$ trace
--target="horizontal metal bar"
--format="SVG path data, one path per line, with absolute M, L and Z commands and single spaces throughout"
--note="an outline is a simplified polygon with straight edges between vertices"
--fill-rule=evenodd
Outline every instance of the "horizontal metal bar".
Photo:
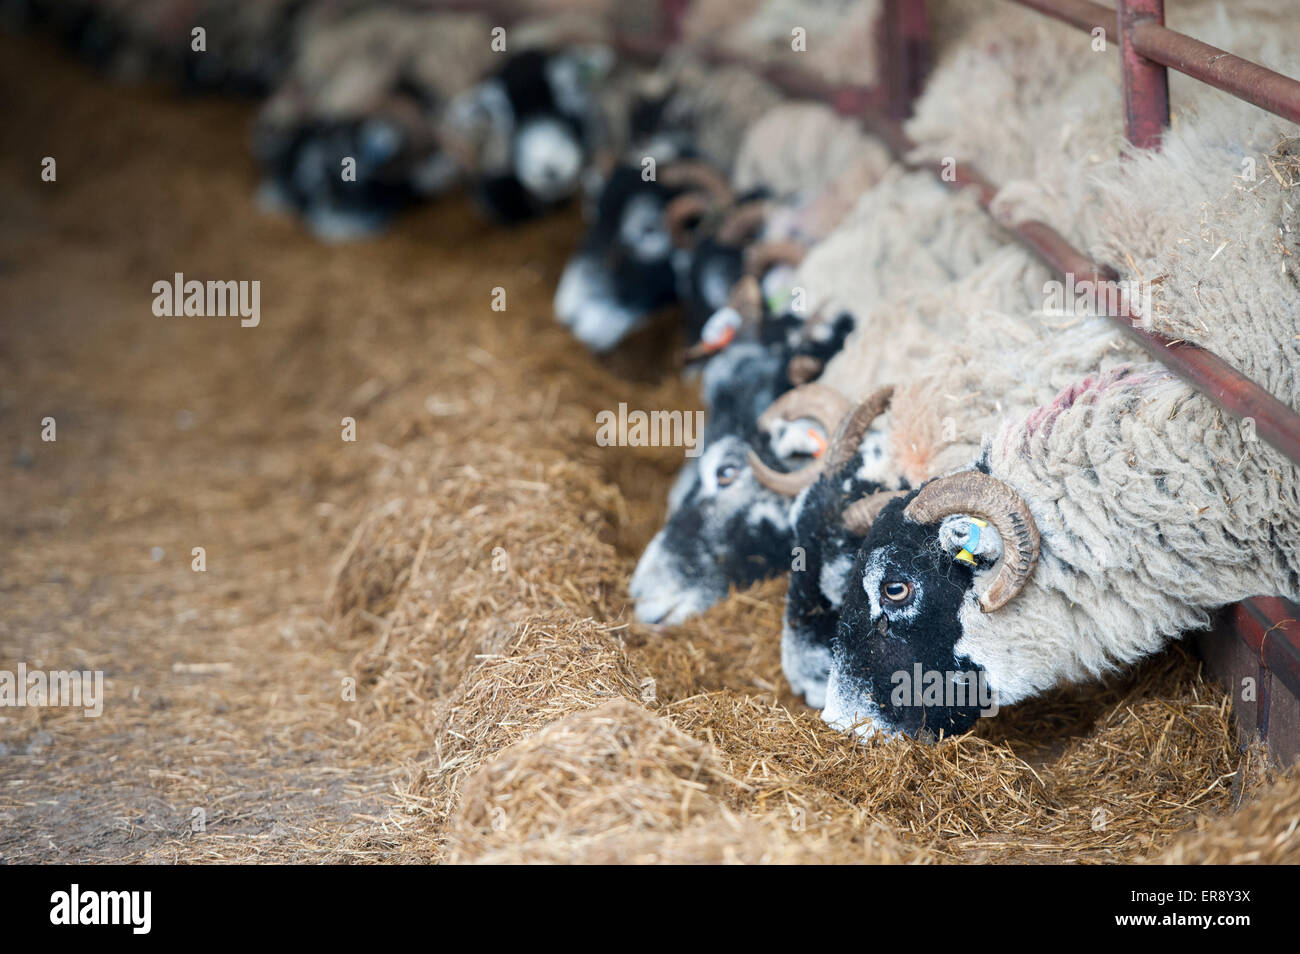
M 1259 658 L 1261 663 L 1296 697 L 1300 697 L 1300 607 L 1280 597 L 1252 597 L 1233 607 L 1230 617 L 1232 628 Z
M 1200 41 L 1155 22 L 1135 24 L 1130 35 L 1131 47 L 1143 57 L 1187 75 L 1291 121 L 1300 123 L 1300 81 L 1291 78 Z M 1087 0 L 1009 0 L 1015 3 L 1089 32 L 1098 27 L 1105 29 L 1108 36 L 1120 36 L 1116 11 Z
M 1118 36 L 1116 11 L 1088 0 L 1011 0 L 1019 5 L 1026 7 L 1085 31 L 1089 32 L 1098 27 L 1104 28 L 1109 39 Z
M 696 47 L 691 51 L 702 60 L 713 65 L 742 67 L 758 75 L 779 89 L 798 97 L 822 101 L 832 106 L 842 115 L 856 117 L 879 107 L 886 100 L 884 88 L 849 85 L 834 85 L 800 69 L 779 64 L 757 65 L 743 56 L 713 47 Z M 619 52 L 631 58 L 644 61 L 657 61 L 672 44 L 660 37 L 622 35 L 617 38 L 616 46 Z
M 1185 74 L 1293 122 L 1300 123 L 1300 81 L 1291 78 L 1153 22 L 1136 24 L 1131 33 L 1132 48 L 1143 57 Z
M 1170 339 L 1140 327 L 1122 316 L 1111 317 L 1148 354 L 1162 363 L 1234 417 L 1253 419 L 1256 435 L 1300 466 L 1300 415 L 1216 355 L 1196 345 Z M 782 67 L 773 67 L 759 71 L 776 85 L 793 93 L 832 102 L 841 113 L 859 116 L 870 130 L 880 137 L 897 157 L 904 158 L 913 148 L 898 122 L 883 114 L 884 98 L 879 88 L 835 87 L 807 74 Z M 1025 222 L 1011 230 L 1019 240 L 1061 275 L 1073 274 L 1078 281 L 1093 277 L 1115 280 L 1116 273 L 1089 260 L 1052 227 L 1042 222 Z M 1108 16 L 1113 27 L 1115 12 L 1083 0 L 1014 0 L 1087 28 Z M 975 170 L 959 164 L 953 187 L 977 189 L 981 205 L 987 209 L 998 189 Z M 624 38 L 624 47 L 642 56 L 657 56 L 666 46 L 662 38 Z M 701 54 L 712 62 L 746 65 L 743 59 L 721 51 L 705 51 Z

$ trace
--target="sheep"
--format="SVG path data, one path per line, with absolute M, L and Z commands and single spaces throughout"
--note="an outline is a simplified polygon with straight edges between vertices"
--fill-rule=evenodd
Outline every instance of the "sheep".
M 744 248 L 755 239 L 809 243 L 831 231 L 860 192 L 874 183 L 889 165 L 886 149 L 863 134 L 857 125 L 820 104 L 790 103 L 776 106 L 746 129 L 735 159 L 730 190 L 719 186 L 690 204 L 683 193 L 663 189 L 660 181 L 646 182 L 639 166 L 629 163 L 616 167 L 604 184 L 590 233 L 563 275 L 556 296 L 556 316 L 593 350 L 609 350 L 657 308 L 676 302 L 684 303 L 687 344 L 701 340 L 706 320 L 731 303 L 735 280 L 741 276 Z M 669 128 L 660 132 L 658 149 L 670 155 L 681 154 L 676 143 L 692 141 L 693 134 L 677 131 L 700 123 L 679 118 L 687 111 L 671 93 L 662 111 Z M 740 71 L 730 79 L 741 101 L 753 102 L 752 86 L 759 82 Z M 722 335 L 740 317 L 732 311 L 715 321 L 714 335 Z M 706 220 L 693 229 L 676 227 L 688 213 Z M 699 355 L 708 355 L 722 345 L 704 348 Z M 728 213 L 718 209 L 734 201 Z M 680 68 L 695 82 L 693 71 Z
M 1019 119 L 1004 137 L 987 140 L 973 153 L 982 166 L 1012 178 L 993 203 L 1001 218 L 1017 222 L 1037 198 L 1037 208 L 1100 208 L 1102 199 L 1067 187 L 1092 181 L 1087 171 L 1118 160 L 1120 124 L 1113 104 L 1078 95 L 1110 80 L 1111 65 L 1098 58 L 1060 84 L 1048 65 L 1067 57 L 1073 35 L 1031 20 L 998 29 L 996 45 L 978 40 L 941 65 L 911 127 L 924 143 L 928 130 L 942 129 L 948 138 L 925 157 L 933 159 L 959 141 L 936 119 L 935 110 L 953 120 L 948 97 L 966 86 L 963 73 L 974 70 L 988 79 L 989 88 L 1021 97 L 1014 108 Z M 891 475 L 909 487 L 968 461 L 977 448 L 984 428 L 992 425 L 1000 414 L 1048 400 L 1068 380 L 1091 370 L 1104 370 L 1132 352 L 1111 335 L 1073 328 L 1062 337 L 1012 347 L 988 333 L 999 326 L 987 312 L 988 290 L 961 307 L 984 311 L 961 341 L 944 348 L 909 380 L 896 374 L 886 380 L 900 382 L 888 425 L 877 436 L 889 449 Z M 858 538 L 836 523 L 848 500 L 873 491 L 827 475 L 811 495 L 812 503 L 796 505 L 795 540 L 814 571 L 793 577 L 783 627 L 783 661 L 792 685 L 815 705 L 822 699 L 845 578 Z M 1128 195 L 1112 204 L 1108 220 L 1131 214 L 1135 232 L 1159 217 L 1149 203 L 1132 205 Z M 1004 300 L 994 311 L 1005 315 L 1028 314 L 1036 307 L 1032 288 L 1046 277 L 1021 278 L 1005 279 L 1030 291 L 1029 298 Z M 1032 72 L 1045 73 L 1048 104 L 1019 95 Z M 1188 89 L 1177 113 L 1192 116 L 1205 90 Z M 1100 260 L 1123 260 L 1126 248 L 1094 245 Z M 1101 147 L 1068 132 L 1081 127 L 1110 140 Z M 1001 378 L 979 352 L 999 350 Z M 1047 170 L 1041 183 L 1014 177 L 1031 174 L 1034 168 Z M 952 405 L 953 394 L 962 395 L 961 407 L 936 413 L 934 409 Z M 1063 201 L 1043 201 L 1062 192 L 1068 193 Z M 935 440 L 945 429 L 953 432 L 947 440 Z M 1011 142 L 1010 156 L 1003 156 L 1004 142 Z
M 735 204 L 694 247 L 689 279 L 683 293 L 689 359 L 710 356 L 736 339 L 737 332 L 751 340 L 766 337 L 774 346 L 794 351 L 835 353 L 842 342 L 832 342 L 836 328 L 815 323 L 803 336 L 803 315 L 790 312 L 775 315 L 776 323 L 763 321 L 766 314 L 782 312 L 790 277 L 809 246 L 827 236 L 847 216 L 859 196 L 877 181 L 892 162 L 884 146 L 864 133 L 858 125 L 820 104 L 792 102 L 777 106 L 746 130 L 731 177 L 735 192 L 753 197 Z
M 638 619 L 675 623 L 724 597 L 730 584 L 750 582 L 758 570 L 769 577 L 790 567 L 790 509 L 794 496 L 826 466 L 825 449 L 840 423 L 857 402 L 909 363 L 918 363 L 941 347 L 943 329 L 930 330 L 906 317 L 905 306 L 927 287 L 956 279 L 1005 245 L 1005 234 L 978 206 L 972 195 L 951 196 L 927 174 L 892 170 L 861 198 L 852 217 L 810 252 L 798 272 L 818 280 L 807 288 L 809 300 L 835 314 L 841 309 L 857 315 L 858 321 L 840 353 L 829 359 L 818 381 L 788 394 L 743 433 L 728 435 L 727 448 L 716 453 L 726 477 L 716 471 L 707 440 L 696 475 L 678 484 L 668 521 L 639 560 L 631 587 Z M 723 510 L 729 515 L 744 514 L 772 535 L 772 543 L 737 531 L 735 515 L 724 521 L 710 518 Z M 888 313 L 895 329 L 873 320 L 878 305 L 893 297 L 903 306 Z M 728 348 L 706 366 L 705 375 L 727 376 L 727 365 L 714 366 L 734 349 Z M 776 374 L 784 379 L 787 368 L 771 350 Z M 893 340 L 907 341 L 911 347 L 893 347 Z M 785 559 L 776 562 L 777 542 Z M 744 573 L 728 576 L 738 566 Z
M 843 323 L 814 322 L 804 328 L 805 312 L 788 310 L 795 271 L 809 248 L 828 236 L 848 216 L 859 197 L 880 179 L 892 162 L 884 145 L 863 133 L 856 123 L 839 117 L 825 106 L 793 102 L 775 109 L 747 131 L 732 178 L 737 190 L 761 192 L 771 197 L 738 205 L 718 228 L 719 236 L 731 231 L 744 247 L 744 273 L 726 295 L 726 302 L 698 326 L 699 343 L 688 352 L 688 358 L 708 357 L 737 340 L 764 340 L 810 359 L 820 350 L 822 360 L 839 350 L 841 342 L 833 340 Z M 806 381 L 816 372 L 816 364 L 796 377 Z
M 322 238 L 339 240 L 375 230 L 417 197 L 441 192 L 455 180 L 456 166 L 442 149 L 436 132 L 440 114 L 449 99 L 476 81 L 492 64 L 489 23 L 477 15 L 428 13 L 384 7 L 364 10 L 308 29 L 287 77 L 261 110 L 254 133 L 255 150 L 266 172 L 261 199 L 271 207 L 288 207 L 301 214 L 311 229 Z
M 881 83 L 878 38 L 883 4 L 878 0 L 693 0 L 682 22 L 684 41 L 694 48 L 716 50 L 724 54 L 778 68 L 796 70 L 830 85 L 871 86 Z M 965 42 L 973 24 L 991 16 L 1001 16 L 1010 5 L 1003 0 L 928 0 L 931 48 L 940 52 L 957 43 Z
M 496 222 L 510 225 L 558 208 L 578 192 L 583 173 L 595 159 L 626 140 L 627 89 L 641 73 L 637 70 L 616 70 L 609 30 L 587 18 L 573 14 L 519 22 L 506 32 L 508 58 L 477 84 L 456 98 L 442 123 L 439 133 L 468 176 L 481 207 Z
M 986 260 L 963 279 L 896 306 L 878 307 L 861 322 L 863 338 L 901 342 L 895 349 L 861 348 L 852 340 L 820 380 L 859 401 L 881 385 L 894 385 L 892 408 L 878 428 L 859 427 L 860 452 L 847 454 L 849 465 L 804 491 L 792 510 L 795 542 L 808 570 L 792 576 L 783 623 L 782 664 L 792 688 L 817 708 L 823 704 L 834 636 L 847 577 L 861 534 L 844 526 L 840 519 L 852 498 L 914 486 L 968 460 L 998 415 L 1044 401 L 1068 380 L 1093 367 L 1109 366 L 1128 352 L 1098 319 L 1044 338 L 1039 314 L 1048 274 L 1022 250 L 1010 248 Z M 1084 36 L 1027 11 L 1013 10 L 977 21 L 967 42 L 946 48 L 906 130 L 918 143 L 911 158 L 937 162 L 976 160 L 984 172 L 1013 183 L 999 193 L 999 201 L 1040 168 L 1084 170 L 1119 150 L 1120 113 L 1102 91 L 1111 91 L 1113 62 L 1092 54 Z M 966 91 L 976 75 L 997 110 L 1015 116 L 998 137 L 981 136 L 972 128 Z M 998 352 L 996 365 L 986 358 Z
M 868 86 L 878 82 L 878 57 L 875 31 L 880 12 L 879 0 L 698 0 L 690 6 L 682 23 L 686 43 L 711 48 L 755 62 L 766 62 L 801 68 L 829 83 Z
M 677 624 L 725 597 L 731 584 L 746 585 L 780 573 L 788 563 L 788 524 L 784 517 L 784 501 L 774 495 L 762 495 L 745 460 L 759 439 L 756 422 L 762 410 L 773 402 L 782 385 L 776 358 L 760 345 L 737 345 L 705 369 L 703 392 L 710 414 L 702 451 L 695 465 L 684 469 L 670 497 L 671 512 L 665 528 L 656 534 L 641 558 L 629 584 L 637 618 L 645 622 Z M 772 450 L 772 461 L 798 467 L 799 449 Z
M 703 222 L 729 205 L 736 197 L 727 180 L 744 130 L 782 99 L 768 83 L 739 68 L 710 69 L 687 56 L 671 56 L 637 91 L 629 148 L 585 185 L 592 197 L 589 229 L 561 276 L 554 302 L 556 318 L 597 353 L 610 350 L 658 309 L 679 302 L 692 284 L 705 300 L 714 288 L 715 306 L 722 304 L 739 267 L 738 256 L 724 251 L 719 257 L 704 256 L 692 276 L 693 247 L 700 243 Z
M 928 314 L 918 306 L 917 295 L 927 288 L 942 288 L 972 273 L 1009 241 L 1007 233 L 980 210 L 976 197 L 967 191 L 953 196 L 927 173 L 895 166 L 885 169 L 874 186 L 864 192 L 847 218 L 829 236 L 812 247 L 791 274 L 780 279 L 803 313 L 853 317 L 857 323 L 841 350 L 828 360 L 809 357 L 807 376 L 822 372 L 816 383 L 841 396 L 850 408 L 887 383 L 908 381 L 965 330 L 958 309 L 934 306 Z M 706 606 L 711 600 L 698 592 L 725 593 L 725 586 L 717 580 L 696 583 L 678 574 L 679 587 L 667 596 L 673 563 L 699 565 L 692 549 L 717 554 L 726 546 L 691 528 L 693 516 L 673 510 L 668 524 L 638 565 L 638 603 Z M 791 501 L 819 471 L 811 467 L 786 475 L 769 465 L 770 445 L 782 436 L 760 433 L 732 497 L 748 492 L 750 503 L 774 514 L 782 497 L 789 518 Z M 820 699 L 826 666 L 826 629 L 805 637 L 796 624 L 789 627 L 785 653 L 795 689 Z M 1016 50 L 1005 45 L 974 56 L 953 52 L 934 79 L 946 88 L 969 86 L 973 77 Z M 935 462 L 899 455 L 898 469 L 881 480 L 881 486 L 902 486 L 932 475 Z M 1039 20 L 1016 13 L 1008 22 L 999 15 L 992 20 L 1003 30 L 1008 24 L 1035 38 L 1040 34 Z M 983 117 L 970 111 L 951 119 L 973 139 Z M 801 579 L 800 586 L 814 579 L 808 598 L 825 603 L 816 571 Z M 720 340 L 736 339 L 736 317 L 725 314 Z M 952 111 L 932 96 L 917 120 L 924 125 L 933 110 Z M 801 554 L 816 553 L 811 525 L 800 538 Z M 824 420 L 814 430 L 822 441 L 828 439 L 840 421 Z M 1018 127 L 1017 140 L 1034 141 L 1035 129 Z M 1040 125 L 1053 114 L 1043 106 L 1032 113 Z M 1086 61 L 1088 69 L 1104 70 L 1104 60 Z M 833 630 L 833 618 L 816 623 Z M 818 680 L 798 673 L 821 671 Z M 708 327 L 705 344 L 710 344 L 715 329 Z M 961 452 L 950 446 L 945 452 L 950 458 Z M 1040 288 L 1045 276 L 1037 272 L 1036 284 Z M 792 432 L 807 432 L 806 421 Z M 792 662 L 805 656 L 812 660 L 806 664 Z M 779 418 L 767 422 L 780 430 Z M 785 540 L 788 525 L 778 529 Z M 647 581 L 658 581 L 658 592 Z
M 849 574 L 831 660 L 823 719 L 860 736 L 964 732 L 982 715 L 1063 684 L 1093 679 L 1154 652 L 1188 630 L 1206 627 L 1215 608 L 1263 592 L 1300 598 L 1300 480 L 1294 465 L 1158 364 L 1137 360 L 1081 376 L 1049 401 L 1002 419 L 968 467 L 936 477 L 888 503 L 871 524 Z M 1267 169 L 1268 150 L 1297 132 L 1296 127 L 1214 94 L 1187 105 L 1158 153 L 1129 152 L 1055 185 L 1092 200 L 1074 211 L 1074 227 L 1092 250 L 1124 254 L 1132 277 L 1160 278 L 1156 306 L 1140 317 L 1157 331 L 1188 330 L 1291 407 L 1300 406 L 1300 384 L 1295 373 L 1300 316 L 1295 191 L 1286 177 L 1239 178 L 1244 157 Z M 939 691 L 919 698 L 897 690 L 918 665 L 921 673 L 957 674 L 978 684 L 979 698 Z M 1234 321 L 1207 320 L 1226 311 Z
M 814 707 L 823 706 L 833 641 L 853 559 L 873 512 L 895 494 L 971 460 L 989 427 L 1012 410 L 1032 408 L 1087 369 L 1107 369 L 1134 356 L 1117 327 L 1087 311 L 1068 308 L 1056 313 L 1043 311 L 1049 272 L 1024 249 L 1009 245 L 965 278 L 948 286 L 879 309 L 871 318 L 877 325 L 910 324 L 947 331 L 948 339 L 906 373 L 900 368 L 883 389 L 868 397 L 836 436 L 828 455 L 839 464 L 825 468 L 817 482 L 799 491 L 791 510 L 792 539 L 801 563 L 792 574 L 783 618 L 782 665 L 792 689 Z

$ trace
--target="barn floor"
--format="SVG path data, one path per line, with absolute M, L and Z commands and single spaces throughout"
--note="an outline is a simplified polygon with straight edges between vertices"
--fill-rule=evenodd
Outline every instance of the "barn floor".
M 0 669 L 103 669 L 108 699 L 98 720 L 68 710 L 0 709 L 0 861 L 108 862 L 665 860 L 676 861 L 961 861 L 1300 860 L 1300 786 L 1236 750 L 1225 693 L 1200 679 L 1196 660 L 1177 648 L 1124 678 L 1008 712 L 972 736 L 930 747 L 905 741 L 857 748 L 784 693 L 778 661 L 780 582 L 739 594 L 697 622 L 664 632 L 630 623 L 624 583 L 652 531 L 681 450 L 597 448 L 593 434 L 598 409 L 695 407 L 691 390 L 671 369 L 672 341 L 661 325 L 603 364 L 580 351 L 549 316 L 551 289 L 581 226 L 569 215 L 508 232 L 486 226 L 460 198 L 415 213 L 374 242 L 328 247 L 255 208 L 247 106 L 109 86 L 37 42 L 0 37 L 0 80 L 9 118 L 0 129 L 0 534 Z M 261 326 L 242 329 L 235 318 L 154 318 L 151 285 L 172 276 L 262 281 Z M 57 158 L 57 183 L 40 182 L 41 157 Z M 56 418 L 57 441 L 40 439 L 45 416 Z M 490 309 L 495 287 L 506 289 L 506 312 Z M 356 419 L 356 441 L 342 440 L 343 417 Z M 193 547 L 205 548 L 206 571 L 192 570 Z

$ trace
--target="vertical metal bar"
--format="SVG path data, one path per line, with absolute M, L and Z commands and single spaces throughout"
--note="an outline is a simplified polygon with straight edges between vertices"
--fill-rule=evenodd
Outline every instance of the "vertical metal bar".
M 1270 719 L 1272 696 L 1272 675 L 1269 669 L 1261 662 L 1258 672 L 1258 681 L 1256 689 L 1256 727 L 1261 740 L 1267 742 L 1269 737 Z M 1237 691 L 1237 687 L 1231 687 L 1231 691 Z
M 1136 146 L 1146 149 L 1158 149 L 1170 117 L 1168 76 L 1166 67 L 1144 57 L 1134 49 L 1133 32 L 1137 26 L 1148 23 L 1164 24 L 1164 0 L 1118 0 L 1117 10 L 1123 85 L 1126 131 L 1128 139 Z
M 662 0 L 661 6 L 665 40 L 670 43 L 679 42 L 682 38 L 682 24 L 691 0 Z
M 930 46 L 928 17 L 924 0 L 884 0 L 877 29 L 881 78 L 886 91 L 887 109 L 890 116 L 901 119 L 910 115 L 913 102 L 922 90 L 929 65 Z

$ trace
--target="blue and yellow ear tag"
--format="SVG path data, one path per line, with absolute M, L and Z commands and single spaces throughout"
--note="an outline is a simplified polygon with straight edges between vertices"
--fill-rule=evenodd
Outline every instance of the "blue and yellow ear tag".
M 970 518 L 970 526 L 967 540 L 964 547 L 954 556 L 955 560 L 973 566 L 978 565 L 972 551 L 978 547 L 980 541 L 981 529 L 988 526 L 987 522 L 978 518 Z

